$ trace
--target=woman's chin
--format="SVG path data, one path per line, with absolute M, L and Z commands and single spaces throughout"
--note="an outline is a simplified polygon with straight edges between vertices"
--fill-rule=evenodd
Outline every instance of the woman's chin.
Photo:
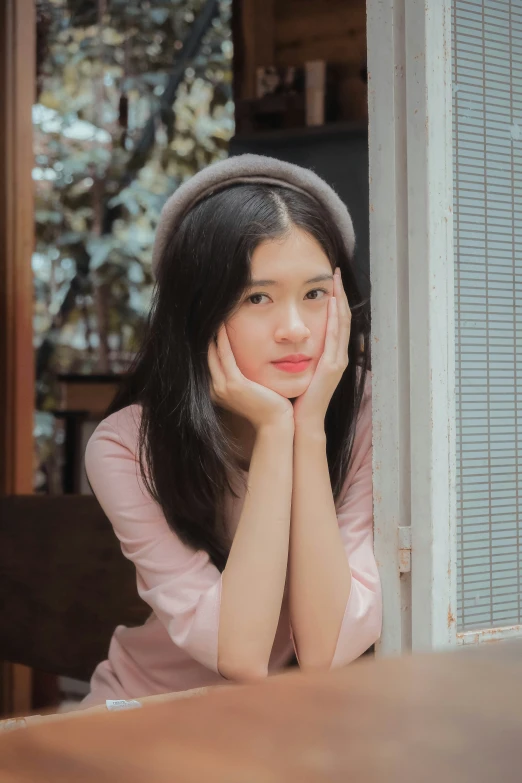
M 287 377 L 276 378 L 258 373 L 247 374 L 240 366 L 240 369 L 248 379 L 269 389 L 286 398 L 291 400 L 304 394 L 309 386 L 314 373 L 307 372 L 298 377 L 289 373 Z
M 308 387 L 311 379 L 307 378 L 300 379 L 288 379 L 289 382 L 271 385 L 272 390 L 284 397 L 292 400 L 304 394 Z

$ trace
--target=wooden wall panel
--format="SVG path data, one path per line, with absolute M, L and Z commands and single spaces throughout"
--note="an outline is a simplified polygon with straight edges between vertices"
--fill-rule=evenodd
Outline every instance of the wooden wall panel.
M 33 164 L 31 115 L 35 89 L 35 10 L 33 0 L 1 0 L 0 5 L 0 314 L 0 494 L 27 494 L 32 492 L 33 449 L 34 367 L 32 334 L 33 295 L 31 261 L 34 232 L 32 171 Z M 0 709 L 5 713 L 27 711 L 30 706 L 31 679 L 29 670 L 24 667 L 0 664 Z
M 233 0 L 234 80 L 235 100 L 255 98 L 255 70 L 257 66 L 277 65 L 282 66 L 301 65 L 310 60 L 322 59 L 335 63 L 352 64 L 354 75 L 358 75 L 361 67 L 366 62 L 366 0 Z
M 366 57 L 366 0 L 282 0 L 275 5 L 274 29 L 275 33 L 275 62 L 279 65 L 299 65 L 308 60 L 325 59 L 331 62 L 353 63 L 355 68 L 359 68 Z

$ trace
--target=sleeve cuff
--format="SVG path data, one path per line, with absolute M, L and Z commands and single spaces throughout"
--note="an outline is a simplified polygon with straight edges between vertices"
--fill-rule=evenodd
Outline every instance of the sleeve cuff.
M 208 591 L 199 603 L 192 620 L 182 632 L 174 630 L 175 620 L 169 624 L 168 630 L 175 643 L 204 666 L 219 674 L 218 667 L 218 641 L 222 582 L 220 578 Z

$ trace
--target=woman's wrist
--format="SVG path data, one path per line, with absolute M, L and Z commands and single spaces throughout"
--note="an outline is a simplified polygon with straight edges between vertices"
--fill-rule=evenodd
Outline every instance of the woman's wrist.
M 295 427 L 292 416 L 281 416 L 283 417 L 273 419 L 272 421 L 262 424 L 256 429 L 256 439 L 284 439 L 288 438 L 293 439 Z
M 324 420 L 307 420 L 305 421 L 295 421 L 295 439 L 300 441 L 305 440 L 312 442 L 322 443 L 326 443 L 326 435 L 324 423 Z

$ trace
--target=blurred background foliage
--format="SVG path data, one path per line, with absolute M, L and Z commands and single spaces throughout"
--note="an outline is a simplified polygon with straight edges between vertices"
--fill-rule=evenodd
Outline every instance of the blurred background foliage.
M 227 156 L 228 142 L 234 131 L 232 81 L 231 0 L 37 0 L 37 101 L 33 109 L 36 242 L 33 258 L 34 288 L 34 346 L 36 354 L 35 491 L 49 491 L 49 468 L 60 446 L 59 426 L 51 411 L 59 405 L 58 373 L 119 373 L 126 369 L 139 343 L 152 292 L 151 253 L 153 239 L 162 205 L 179 184 L 209 163 Z

